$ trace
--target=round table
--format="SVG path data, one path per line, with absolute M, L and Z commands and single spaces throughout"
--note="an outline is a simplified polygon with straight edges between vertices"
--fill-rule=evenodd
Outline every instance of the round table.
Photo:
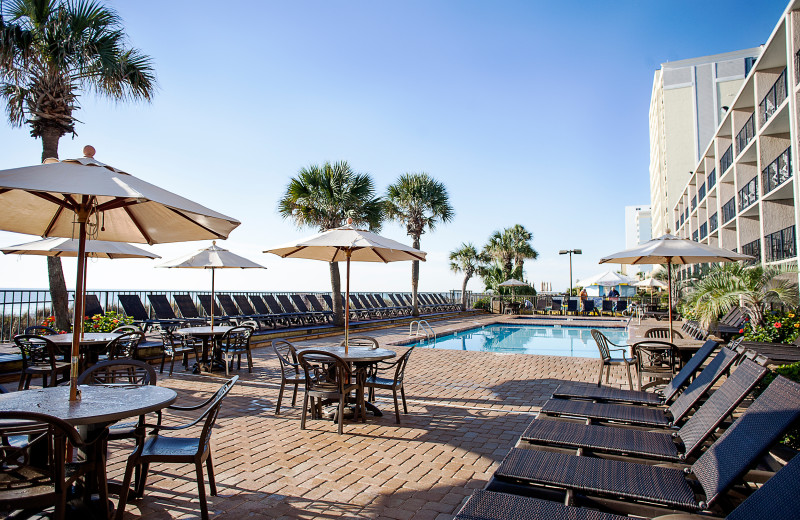
M 122 335 L 118 333 L 104 332 L 106 333 L 82 333 L 80 337 L 80 345 L 82 352 L 88 359 L 89 364 L 93 364 L 97 363 L 99 355 L 102 353 L 99 347 L 105 348 L 107 344 Z M 43 337 L 60 347 L 71 347 L 73 338 L 72 334 L 56 334 L 54 335 L 44 335 Z
M 193 373 L 199 373 L 202 371 L 209 371 L 215 365 L 224 370 L 224 366 L 220 360 L 214 359 L 209 361 L 209 345 L 212 338 L 220 337 L 233 328 L 232 326 L 202 326 L 200 327 L 190 327 L 177 329 L 174 333 L 189 336 L 198 337 L 202 340 L 203 346 L 202 359 L 196 361 Z
M 655 338 L 631 337 L 627 340 L 629 345 L 634 346 L 638 343 L 643 342 L 665 342 L 672 343 L 677 349 L 679 351 L 681 367 L 703 346 L 704 342 L 690 338 L 674 338 L 672 342 L 667 338 Z
M 369 366 L 379 361 L 396 357 L 396 352 L 382 348 L 377 348 L 349 347 L 346 355 L 345 351 L 345 347 L 337 346 L 331 347 L 311 347 L 307 349 L 299 349 L 298 352 L 302 352 L 302 350 L 317 350 L 331 353 L 341 358 L 346 362 L 353 364 L 357 372 L 361 372 L 364 377 L 358 377 L 357 380 L 362 381 L 366 378 L 366 372 Z M 367 401 L 365 404 L 368 411 L 372 412 L 374 416 L 380 417 L 384 414 L 373 404 Z M 308 357 L 313 358 L 313 356 Z

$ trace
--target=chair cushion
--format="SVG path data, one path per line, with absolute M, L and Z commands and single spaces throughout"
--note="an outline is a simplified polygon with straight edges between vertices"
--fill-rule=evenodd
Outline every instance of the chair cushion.
M 654 392 L 635 391 L 603 386 L 587 385 L 580 386 L 570 383 L 561 385 L 553 392 L 553 397 L 564 398 L 574 398 L 597 399 L 603 401 L 617 401 L 646 404 L 662 404 L 664 399 Z
M 163 436 L 150 436 L 146 439 L 142 454 L 142 457 L 192 457 L 198 453 L 199 442 L 198 438 L 165 437 Z
M 576 401 L 557 399 L 549 399 L 541 409 L 541 413 L 586 417 L 603 420 L 611 420 L 656 426 L 668 426 L 671 422 L 670 416 L 662 408 L 652 408 L 606 403 L 595 403 L 587 401 Z
M 556 502 L 498 492 L 479 490 L 470 497 L 456 516 L 454 520 L 505 520 L 509 519 L 524 520 L 628 520 L 629 517 L 600 512 L 590 509 L 566 506 Z

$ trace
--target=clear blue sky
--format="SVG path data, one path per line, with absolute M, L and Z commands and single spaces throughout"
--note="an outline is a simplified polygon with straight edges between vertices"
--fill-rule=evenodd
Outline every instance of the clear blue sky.
M 447 253 L 466 240 L 482 246 L 493 231 L 519 223 L 532 231 L 540 259 L 526 264 L 526 277 L 536 285 L 548 280 L 557 291 L 568 286 L 568 266 L 558 249 L 582 248 L 585 254 L 575 257 L 574 278 L 582 278 L 603 270 L 598 258 L 624 248 L 624 205 L 649 204 L 648 111 L 653 73 L 664 62 L 754 47 L 765 43 L 786 6 L 784 0 L 738 1 L 640 1 L 598 2 L 466 1 L 170 2 L 144 0 L 109 2 L 123 18 L 132 44 L 154 59 L 160 88 L 153 103 L 125 106 L 83 95 L 77 139 L 61 139 L 60 158 L 78 157 L 84 144 L 95 145 L 98 159 L 243 221 L 223 245 L 268 267 L 268 271 L 227 271 L 216 277 L 221 290 L 330 290 L 327 265 L 319 262 L 279 259 L 260 251 L 316 230 L 299 230 L 276 214 L 277 201 L 291 176 L 305 165 L 346 159 L 355 170 L 372 174 L 380 193 L 402 173 L 425 171 L 446 184 L 456 213 L 455 221 L 421 237 L 429 261 L 421 267 L 421 291 L 460 289 L 461 277 L 448 272 Z M 205 288 L 208 277 L 193 270 L 155 270 L 151 261 L 93 261 L 89 273 L 89 288 Z M 410 264 L 353 264 L 353 290 L 409 290 Z M 3 123 L 0 127 L 0 169 L 38 163 L 42 143 Z M 0 259 L 6 287 L 46 287 L 44 259 L 14 256 Z M 206 244 L 188 243 L 152 247 L 167 260 Z M 382 234 L 410 244 L 398 224 L 386 223 Z M 0 232 L 0 244 L 9 245 L 33 238 Z M 68 286 L 74 285 L 74 262 L 64 261 Z M 475 279 L 469 289 L 483 289 Z

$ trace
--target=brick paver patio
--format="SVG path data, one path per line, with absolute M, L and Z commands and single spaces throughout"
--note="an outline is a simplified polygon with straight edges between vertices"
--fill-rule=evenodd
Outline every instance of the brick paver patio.
M 307 431 L 300 430 L 302 388 L 295 407 L 291 407 L 291 392 L 284 396 L 281 415 L 274 414 L 280 379 L 278 362 L 270 348 L 254 349 L 254 369 L 251 375 L 244 369 L 235 372 L 242 377 L 224 403 L 213 437 L 215 464 L 219 497 L 209 497 L 209 508 L 215 518 L 302 518 L 451 519 L 466 496 L 485 485 L 496 467 L 553 389 L 564 380 L 595 381 L 598 361 L 582 358 L 534 356 L 417 348 L 412 356 L 405 375 L 409 412 L 397 426 L 391 399 L 380 398 L 375 403 L 386 413 L 380 419 L 369 416 L 366 424 L 346 422 L 340 437 L 331 421 L 309 421 Z M 151 467 L 145 496 L 126 505 L 126 518 L 191 518 L 199 516 L 194 467 L 162 464 Z M 195 376 L 178 370 L 173 377 L 161 376 L 158 384 L 178 390 L 180 403 L 203 399 L 216 389 L 224 376 Z M 120 481 L 131 444 L 113 443 L 110 447 L 109 476 Z M 407 328 L 370 333 L 386 345 L 406 337 Z M 470 318 L 436 324 L 437 331 L 495 318 Z M 340 336 L 301 343 L 296 346 L 338 345 Z M 390 347 L 402 354 L 407 347 Z M 622 373 L 617 371 L 615 383 L 619 384 Z

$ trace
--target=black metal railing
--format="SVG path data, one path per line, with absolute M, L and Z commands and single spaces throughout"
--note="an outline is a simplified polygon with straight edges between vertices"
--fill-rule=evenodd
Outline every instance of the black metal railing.
M 800 83 L 800 50 L 798 50 L 795 55 L 795 69 L 796 83 Z
M 782 184 L 787 180 L 792 177 L 791 156 L 791 147 L 789 147 L 762 171 L 762 185 L 765 194 L 770 192 Z
M 685 220 L 686 219 L 685 214 L 682 213 L 680 217 L 680 226 L 682 226 L 684 224 Z
M 712 171 L 708 174 L 706 182 L 707 187 L 709 191 L 713 188 L 716 182 L 716 169 L 712 169 Z
M 736 135 L 736 151 L 737 155 L 742 152 L 755 135 L 755 111 Z
M 708 234 L 708 223 L 706 222 L 702 224 L 701 223 L 699 230 L 700 238 L 701 240 L 705 238 Z
M 709 217 L 708 222 L 709 232 L 713 232 L 717 229 L 718 225 L 718 217 L 716 212 Z
M 757 239 L 747 244 L 744 244 L 741 249 L 741 253 L 746 255 L 753 256 L 754 260 L 747 261 L 748 264 L 756 264 L 760 263 L 761 256 L 760 249 L 760 241 L 761 240 Z
M 721 157 L 720 162 L 721 172 L 726 172 L 733 162 L 733 145 L 731 144 Z
M 689 215 L 689 208 L 687 208 L 689 207 L 685 208 L 685 219 L 687 219 L 688 221 Z
M 704 183 L 701 183 L 698 188 L 698 200 L 702 202 L 702 201 L 705 197 L 706 193 L 706 188 Z
M 739 189 L 739 211 L 741 211 L 755 203 L 758 199 L 758 177 L 754 176 L 743 188 Z
M 696 229 L 692 234 L 692 241 L 698 242 L 698 232 Z
M 723 216 L 722 222 L 726 223 L 735 217 L 736 213 L 735 201 L 735 197 L 733 197 L 722 206 L 722 218 Z
M 786 70 L 785 68 L 778 77 L 773 85 L 759 104 L 759 108 L 762 122 L 766 123 L 776 111 L 778 106 L 787 98 L 787 83 Z
M 765 239 L 765 253 L 767 262 L 773 262 L 796 257 L 797 256 L 796 247 L 795 227 L 794 225 L 766 236 Z
M 676 220 L 675 225 L 674 232 L 675 230 L 676 234 L 681 225 L 680 220 Z
M 691 209 L 693 210 L 696 208 L 697 204 L 697 198 L 696 196 L 692 198 L 691 203 Z

